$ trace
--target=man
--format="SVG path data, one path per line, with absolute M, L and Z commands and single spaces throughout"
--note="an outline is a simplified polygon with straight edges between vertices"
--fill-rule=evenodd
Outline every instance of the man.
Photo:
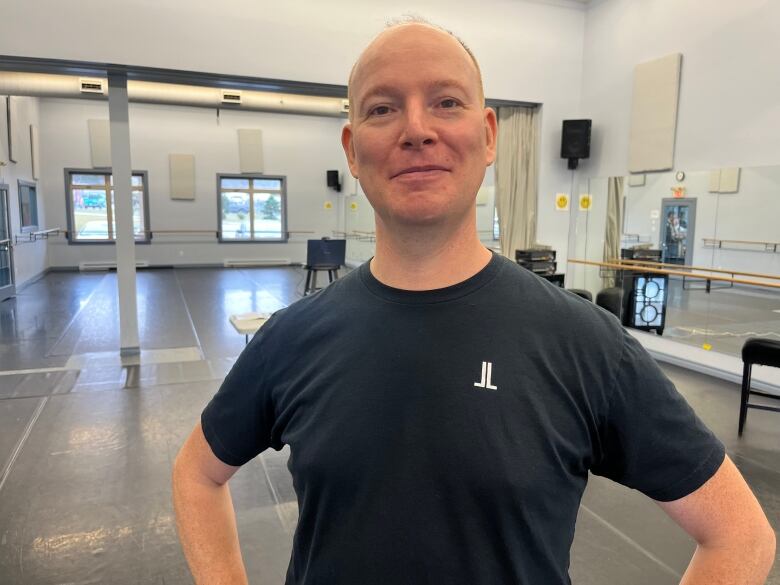
M 451 34 L 421 23 L 394 26 L 378 36 L 360 56 L 350 80 L 350 119 L 341 137 L 349 163 L 376 212 L 376 257 L 327 288 L 277 313 L 252 340 L 205 411 L 174 465 L 174 498 L 180 535 L 192 571 L 199 583 L 246 583 L 227 481 L 238 468 L 268 447 L 291 446 L 290 467 L 298 499 L 299 515 L 287 584 L 568 584 L 569 553 L 579 502 L 590 471 L 613 478 L 652 497 L 700 543 L 683 580 L 684 584 L 763 583 L 774 556 L 774 535 L 757 502 L 716 438 L 707 430 L 642 348 L 607 313 L 545 282 L 480 245 L 475 226 L 475 196 L 487 166 L 494 162 L 497 126 L 495 112 L 485 107 L 477 62 Z

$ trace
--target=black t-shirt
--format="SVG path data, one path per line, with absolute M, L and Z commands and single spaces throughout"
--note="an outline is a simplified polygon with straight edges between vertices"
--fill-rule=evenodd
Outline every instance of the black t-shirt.
M 229 465 L 242 465 L 266 449 L 290 445 L 289 465 L 298 499 L 299 518 L 286 583 L 291 585 L 568 584 L 569 555 L 578 508 L 589 470 L 641 491 L 657 500 L 675 500 L 695 490 L 714 474 L 724 459 L 724 447 L 698 418 L 644 349 L 605 311 L 546 282 L 497 254 L 482 271 L 460 284 L 432 291 L 405 291 L 385 286 L 371 275 L 368 263 L 320 291 L 275 314 L 249 344 L 202 415 L 203 433 L 217 457 Z

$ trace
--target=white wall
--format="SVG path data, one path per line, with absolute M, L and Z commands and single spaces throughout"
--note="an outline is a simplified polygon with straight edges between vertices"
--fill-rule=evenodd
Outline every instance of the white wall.
M 32 159 L 30 139 L 30 124 L 39 126 L 39 102 L 38 98 L 13 97 L 11 125 L 14 163 L 9 162 L 8 151 L 5 97 L 1 96 L 0 101 L 0 161 L 7 163 L 0 167 L 0 182 L 9 185 L 9 209 L 11 228 L 11 240 L 16 235 L 21 235 L 21 220 L 19 208 L 18 180 L 34 182 L 32 172 Z M 27 281 L 41 274 L 47 267 L 47 252 L 46 241 L 38 240 L 34 242 L 21 242 L 13 247 L 15 282 L 18 289 Z M 42 186 L 38 182 L 38 221 L 40 230 L 47 226 L 47 211 Z
M 27 0 L 9 0 L 4 3 L 3 19 L 14 24 L 0 38 L 0 54 L 127 64 L 317 82 L 346 84 L 348 73 L 359 52 L 390 18 L 412 11 L 454 30 L 472 49 L 481 63 L 487 97 L 542 103 L 540 170 L 539 240 L 556 248 L 565 257 L 567 242 L 568 214 L 554 212 L 554 193 L 569 190 L 571 176 L 559 156 L 561 120 L 578 115 L 582 77 L 582 54 L 585 14 L 582 4 L 558 0 L 549 4 L 524 1 L 487 0 L 478 5 L 429 0 L 395 4 L 350 0 L 314 3 L 301 0 L 269 4 L 246 0 L 192 0 L 184 4 L 130 0 L 120 3 L 91 0 L 65 5 L 58 0 L 39 0 L 34 11 Z M 36 30 L 36 43 L 30 43 L 29 30 Z M 75 35 L 74 30 L 90 32 Z
M 675 167 L 687 171 L 702 171 L 720 167 L 780 164 L 780 76 L 778 72 L 780 2 L 763 0 L 744 0 L 740 2 L 703 2 L 695 0 L 608 0 L 594 3 L 586 15 L 581 113 L 594 119 L 592 157 L 582 165 L 582 176 L 619 176 L 628 173 L 628 142 L 634 65 L 675 52 L 683 53 L 675 159 Z
M 157 265 L 221 263 L 224 258 L 286 259 L 296 262 L 305 261 L 306 239 L 332 235 L 338 228 L 338 199 L 344 197 L 326 187 L 326 169 L 342 169 L 344 158 L 339 139 L 342 120 L 331 118 L 222 110 L 218 120 L 214 109 L 130 104 L 131 159 L 134 170 L 148 171 L 151 230 L 217 230 L 216 174 L 239 172 L 237 128 L 260 128 L 263 132 L 265 174 L 287 176 L 288 230 L 313 233 L 293 234 L 289 243 L 236 243 L 216 244 L 214 239 L 200 243 L 165 243 L 185 237 L 158 236 L 150 245 L 136 245 L 137 258 Z M 41 99 L 41 155 L 45 163 L 42 180 L 50 226 L 66 226 L 64 168 L 91 168 L 87 119 L 108 119 L 107 103 L 82 100 Z M 196 197 L 194 201 L 170 200 L 168 153 L 194 154 L 196 163 Z M 80 261 L 114 259 L 113 245 L 70 245 L 63 238 L 50 242 L 51 266 L 77 266 Z M 333 202 L 333 209 L 325 210 L 325 201 Z

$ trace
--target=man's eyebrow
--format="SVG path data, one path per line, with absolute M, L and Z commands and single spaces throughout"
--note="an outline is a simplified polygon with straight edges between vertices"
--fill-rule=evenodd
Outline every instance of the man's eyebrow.
M 376 96 L 387 96 L 392 97 L 396 96 L 401 92 L 397 86 L 386 84 L 381 84 L 369 88 L 360 98 L 361 105 L 367 100 Z M 464 85 L 461 81 L 454 79 L 438 79 L 427 83 L 425 89 L 428 91 L 434 91 L 451 88 L 457 89 L 466 94 L 469 93 Z

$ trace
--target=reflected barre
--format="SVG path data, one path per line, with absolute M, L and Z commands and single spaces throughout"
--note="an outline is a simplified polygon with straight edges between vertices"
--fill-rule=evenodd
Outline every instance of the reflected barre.
M 780 275 L 769 274 L 765 273 L 746 272 L 742 271 L 727 269 L 720 269 L 685 265 L 665 263 L 644 260 L 624 259 L 610 259 L 609 262 L 627 265 L 651 266 L 660 267 L 673 267 L 677 269 L 702 271 L 712 273 L 731 274 L 732 278 L 737 275 L 759 278 L 780 280 Z
M 771 252 L 775 253 L 780 252 L 780 242 L 755 241 L 722 239 L 710 238 L 703 238 L 703 247 L 723 249 L 736 249 L 748 251 L 763 252 Z M 735 244 L 738 246 L 763 246 L 759 249 L 751 250 L 739 247 L 728 248 L 730 244 Z
M 59 227 L 35 231 L 34 231 L 23 234 L 18 234 L 14 236 L 14 245 L 33 242 L 40 240 L 47 239 L 51 236 L 56 235 L 60 235 L 66 232 Z
M 350 240 L 354 240 L 362 242 L 376 242 L 376 237 L 375 232 L 371 231 L 366 231 L 354 230 L 350 232 L 338 231 L 334 231 L 332 232 L 335 237 Z
M 664 268 L 657 268 L 645 265 L 629 264 L 613 262 L 602 262 L 574 259 L 568 259 L 568 263 L 620 270 L 657 274 L 663 274 L 671 276 L 678 276 L 686 278 L 698 279 L 710 282 L 711 281 L 731 283 L 780 289 L 780 282 L 762 282 L 755 280 L 740 279 L 708 274 L 700 274 L 683 270 L 676 270 Z M 764 278 L 769 280 L 778 278 L 773 275 L 761 275 L 760 278 Z M 708 269 L 699 269 L 702 271 L 712 272 Z

